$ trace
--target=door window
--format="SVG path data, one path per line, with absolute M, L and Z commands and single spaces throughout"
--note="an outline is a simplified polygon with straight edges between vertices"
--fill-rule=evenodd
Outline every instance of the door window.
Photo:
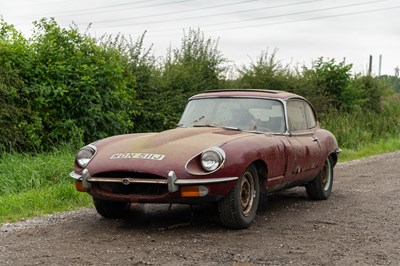
M 302 100 L 292 100 L 287 103 L 288 114 L 289 130 L 292 131 L 301 131 L 308 130 L 315 127 L 317 125 L 314 113 L 312 107 L 306 102 Z

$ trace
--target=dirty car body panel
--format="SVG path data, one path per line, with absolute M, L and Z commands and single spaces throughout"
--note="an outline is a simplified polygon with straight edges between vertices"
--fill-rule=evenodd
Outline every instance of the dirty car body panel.
M 224 90 L 201 93 L 190 98 L 177 128 L 158 133 L 148 133 L 119 135 L 100 140 L 84 147 L 78 152 L 71 178 L 75 179 L 78 190 L 87 192 L 93 196 L 97 211 L 105 217 L 117 217 L 129 203 L 184 203 L 193 204 L 207 202 L 217 202 L 222 224 L 231 228 L 247 228 L 254 219 L 256 211 L 265 208 L 268 194 L 278 190 L 304 184 L 309 197 L 316 199 L 327 199 L 332 188 L 333 168 L 337 161 L 340 150 L 334 136 L 329 132 L 319 127 L 314 110 L 310 103 L 301 96 L 280 91 L 236 90 Z

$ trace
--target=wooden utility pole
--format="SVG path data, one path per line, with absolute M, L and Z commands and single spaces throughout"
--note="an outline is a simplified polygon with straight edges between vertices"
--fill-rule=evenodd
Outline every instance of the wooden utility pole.
M 372 70 L 372 62 L 373 58 L 371 54 L 369 57 L 369 64 L 368 71 L 368 75 L 371 76 Z

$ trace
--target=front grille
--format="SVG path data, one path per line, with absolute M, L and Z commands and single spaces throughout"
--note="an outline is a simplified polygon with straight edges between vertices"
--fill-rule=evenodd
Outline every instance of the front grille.
M 146 173 L 130 172 L 105 172 L 103 173 L 99 173 L 95 175 L 93 175 L 93 177 L 97 177 L 122 178 L 135 178 L 154 179 L 160 179 L 164 180 L 167 178 L 156 175 Z
M 125 185 L 121 183 L 107 182 L 93 182 L 91 186 L 95 186 L 99 189 L 106 192 L 115 194 L 130 195 L 140 195 L 157 196 L 162 195 L 168 193 L 168 186 L 165 184 L 143 183 L 132 183 L 128 185 Z M 96 177 L 119 178 L 131 178 L 152 179 L 156 179 L 165 180 L 165 178 L 155 175 L 148 174 L 144 173 L 126 172 L 111 172 L 106 173 L 99 173 L 92 177 Z

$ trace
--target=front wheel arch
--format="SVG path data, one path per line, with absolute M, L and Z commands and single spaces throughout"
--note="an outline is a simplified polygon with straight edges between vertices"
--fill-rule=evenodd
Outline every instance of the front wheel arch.
M 268 176 L 268 167 L 263 160 L 259 160 L 252 163 L 256 166 L 258 174 L 259 180 L 259 191 L 260 191 L 259 195 L 259 199 L 257 211 L 258 211 L 262 212 L 267 210 L 268 206 L 268 192 L 266 187 L 265 187 Z
M 124 217 L 129 209 L 130 204 L 127 202 L 112 201 L 100 199 L 100 198 L 93 197 L 93 201 L 95 206 L 96 211 L 104 218 L 115 219 Z
M 253 163 L 246 168 L 233 188 L 225 197 L 218 202 L 218 211 L 221 222 L 224 226 L 235 229 L 243 229 L 248 227 L 252 223 L 255 218 L 257 210 L 260 192 L 259 191 L 260 186 L 258 176 L 258 171 Z

